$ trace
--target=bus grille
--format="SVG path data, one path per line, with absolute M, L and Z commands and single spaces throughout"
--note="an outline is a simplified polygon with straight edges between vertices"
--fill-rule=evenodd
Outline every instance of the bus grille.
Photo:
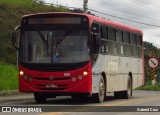
M 36 84 L 33 84 L 36 89 L 41 90 L 53 90 L 51 91 L 57 90 L 55 91 L 60 90 L 67 90 L 70 86 L 71 88 L 70 84 L 71 85 L 69 82 L 71 78 L 72 77 L 56 77 L 55 79 L 55 77 L 51 79 L 52 78 L 46 77 L 32 77 L 36 82 Z
M 52 78 L 54 79 L 46 78 L 39 78 L 35 77 L 34 79 L 39 80 L 50 80 L 48 81 L 57 80 L 69 80 L 70 78 L 71 77 L 59 78 Z

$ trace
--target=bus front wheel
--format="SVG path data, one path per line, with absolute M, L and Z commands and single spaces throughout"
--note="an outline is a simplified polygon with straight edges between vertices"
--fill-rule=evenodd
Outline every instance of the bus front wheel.
M 44 94 L 40 93 L 34 93 L 34 98 L 37 104 L 38 103 L 45 103 L 46 101 L 46 96 L 45 98 Z
M 96 102 L 100 103 L 104 102 L 105 96 L 105 84 L 103 76 L 100 77 L 99 86 L 99 92 L 93 95 L 94 98 Z

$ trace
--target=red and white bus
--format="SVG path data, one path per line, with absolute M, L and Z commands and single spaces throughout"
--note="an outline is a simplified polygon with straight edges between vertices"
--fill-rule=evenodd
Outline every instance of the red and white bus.
M 97 102 L 103 102 L 106 95 L 112 91 L 117 98 L 129 98 L 132 94 L 132 89 L 142 85 L 144 82 L 144 66 L 143 61 L 144 59 L 143 54 L 142 31 L 138 29 L 113 22 L 109 20 L 86 14 L 50 12 L 51 13 L 40 13 L 22 16 L 21 25 L 16 27 L 14 31 L 12 41 L 18 52 L 19 80 L 19 92 L 33 92 L 36 103 L 43 103 L 48 98 L 64 95 L 68 95 L 74 98 L 82 98 L 92 95 Z

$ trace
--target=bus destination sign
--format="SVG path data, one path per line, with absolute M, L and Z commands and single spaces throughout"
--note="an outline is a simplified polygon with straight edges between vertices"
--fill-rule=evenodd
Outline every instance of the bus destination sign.
M 71 18 L 67 17 L 63 17 L 61 18 L 29 18 L 28 20 L 28 24 L 81 24 L 81 18 L 77 17 Z

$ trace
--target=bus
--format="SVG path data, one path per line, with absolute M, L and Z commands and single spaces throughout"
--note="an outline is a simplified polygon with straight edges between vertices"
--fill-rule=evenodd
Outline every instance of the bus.
M 93 97 L 94 101 L 101 103 L 105 100 L 105 96 L 109 93 L 113 93 L 116 98 L 124 98 L 129 99 L 132 95 L 132 90 L 141 85 L 144 84 L 144 64 L 142 31 L 138 29 L 121 24 L 102 18 L 87 14 L 60 12 L 49 12 L 45 13 L 40 13 L 25 15 L 22 17 L 20 25 L 16 27 L 13 33 L 12 42 L 14 46 L 18 51 L 19 82 L 19 91 L 22 92 L 34 93 L 34 98 L 37 103 L 44 103 L 47 98 L 56 98 L 56 96 L 61 96 L 66 95 L 75 98 L 83 99 L 89 96 Z

